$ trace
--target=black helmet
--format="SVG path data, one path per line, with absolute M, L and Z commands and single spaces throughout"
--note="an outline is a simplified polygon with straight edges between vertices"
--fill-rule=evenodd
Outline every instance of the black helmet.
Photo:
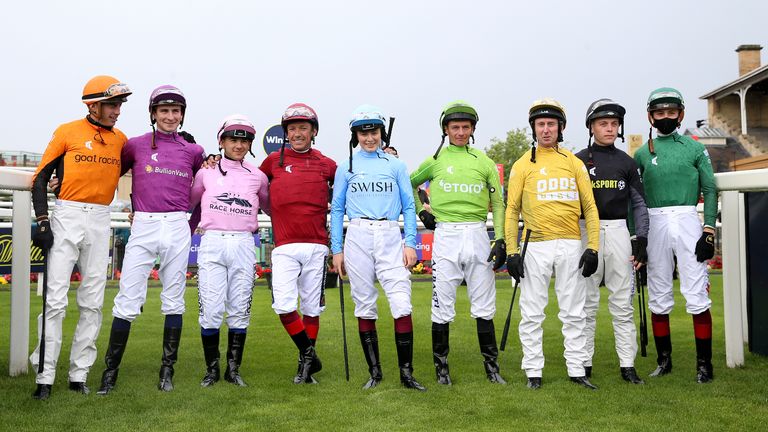
M 611 99 L 603 98 L 604 99 L 599 99 L 590 104 L 586 114 L 586 127 L 589 129 L 593 120 L 601 118 L 617 118 L 622 126 L 624 121 L 624 116 L 626 112 L 625 108 Z

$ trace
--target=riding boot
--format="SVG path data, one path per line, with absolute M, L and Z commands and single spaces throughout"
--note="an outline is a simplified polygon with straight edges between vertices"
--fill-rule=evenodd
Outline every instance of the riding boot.
M 117 329 L 111 328 L 109 343 L 105 357 L 106 368 L 103 373 L 99 390 L 97 392 L 98 395 L 106 395 L 115 387 L 120 364 L 127 345 L 127 341 L 131 330 Z
M 169 392 L 173 390 L 173 384 L 172 380 L 174 373 L 173 365 L 177 362 L 179 344 L 181 335 L 182 327 L 165 327 L 163 337 L 163 353 L 159 377 L 158 389 L 165 392 Z
M 501 376 L 499 372 L 499 366 L 497 361 L 498 355 L 498 350 L 496 342 L 495 331 L 493 320 L 485 320 L 477 317 L 477 329 L 478 339 L 480 347 L 480 351 L 484 359 L 484 367 L 489 381 L 493 383 L 506 384 L 506 382 Z
M 225 380 L 239 386 L 246 386 L 246 384 L 239 373 L 239 368 L 241 364 L 246 337 L 247 333 L 235 333 L 229 330 L 228 335 L 227 362 L 227 367 L 224 376 Z
M 214 335 L 201 335 L 206 367 L 206 373 L 200 384 L 203 387 L 210 387 L 220 380 L 220 368 L 219 364 L 220 354 L 219 347 L 220 333 L 217 331 Z
M 294 384 L 316 384 L 317 382 L 312 375 L 322 369 L 322 364 L 315 351 L 315 347 L 310 344 L 302 351 L 300 351 L 300 358 L 301 364 L 298 373 L 294 379 Z
M 669 374 L 672 370 L 672 366 L 671 353 L 672 349 L 671 344 L 671 337 L 667 335 L 665 336 L 654 336 L 655 343 L 657 351 L 657 368 L 649 375 L 652 377 L 657 377 Z
M 426 388 L 417 381 L 412 375 L 413 369 L 412 360 L 413 362 L 413 331 L 405 333 L 395 333 L 395 337 L 400 375 L 401 383 L 407 388 L 413 389 L 421 391 L 426 391 Z
M 704 339 L 696 338 L 697 364 L 697 375 L 696 379 L 697 383 L 709 383 L 714 379 L 713 368 L 711 361 L 711 353 L 712 339 Z
M 376 330 L 359 332 L 360 339 L 366 361 L 369 369 L 370 377 L 366 384 L 363 387 L 363 389 L 370 389 L 376 387 L 381 381 L 383 377 L 380 362 L 378 339 Z
M 449 349 L 449 323 L 440 324 L 432 322 L 432 337 L 433 359 L 436 371 L 437 383 L 445 385 L 451 385 L 451 379 L 449 373 L 448 359 Z

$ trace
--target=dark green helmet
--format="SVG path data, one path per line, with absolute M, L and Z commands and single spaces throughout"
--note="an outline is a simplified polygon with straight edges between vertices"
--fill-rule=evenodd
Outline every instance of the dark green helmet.
M 662 109 L 678 109 L 683 110 L 685 109 L 683 95 L 677 90 L 670 87 L 663 87 L 655 90 L 650 93 L 647 104 L 647 111 L 650 112 Z

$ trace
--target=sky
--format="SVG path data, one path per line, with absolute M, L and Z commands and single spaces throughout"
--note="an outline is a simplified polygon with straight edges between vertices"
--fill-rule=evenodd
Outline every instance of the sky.
M 527 127 L 527 112 L 533 100 L 552 96 L 566 107 L 568 123 L 564 133 L 567 146 L 577 150 L 586 146 L 588 133 L 583 121 L 587 107 L 595 99 L 610 97 L 627 107 L 626 133 L 648 135 L 645 104 L 650 90 L 664 85 L 679 88 L 686 100 L 685 128 L 706 117 L 707 108 L 700 96 L 738 77 L 736 46 L 743 44 L 768 45 L 765 18 L 768 14 L 768 2 L 698 0 L 625 2 L 592 0 L 543 2 L 424 0 L 373 2 L 331 0 L 321 1 L 118 1 L 45 0 L 4 2 L 0 19 L 0 151 L 17 150 L 43 152 L 55 127 L 87 113 L 80 99 L 85 82 L 95 75 L 108 74 L 128 84 L 134 93 L 123 107 L 117 126 L 130 137 L 149 132 L 148 97 L 153 88 L 163 84 L 175 84 L 187 95 L 188 107 L 184 126 L 208 152 L 217 152 L 216 133 L 224 117 L 236 113 L 246 114 L 257 127 L 256 164 L 266 156 L 260 139 L 268 127 L 279 123 L 283 110 L 293 102 L 306 102 L 318 111 L 320 127 L 316 148 L 339 162 L 348 156 L 349 118 L 355 107 L 364 103 L 380 106 L 386 116 L 396 117 L 392 142 L 411 171 L 434 152 L 440 140 L 439 116 L 445 104 L 458 98 L 471 102 L 479 112 L 475 147 L 485 148 L 493 137 L 504 138 L 508 130 Z

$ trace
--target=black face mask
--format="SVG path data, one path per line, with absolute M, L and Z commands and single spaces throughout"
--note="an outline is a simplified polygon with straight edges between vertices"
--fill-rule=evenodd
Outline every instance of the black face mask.
M 653 125 L 661 134 L 665 135 L 669 135 L 677 129 L 678 125 L 678 118 L 664 118 L 660 119 L 654 120 Z

